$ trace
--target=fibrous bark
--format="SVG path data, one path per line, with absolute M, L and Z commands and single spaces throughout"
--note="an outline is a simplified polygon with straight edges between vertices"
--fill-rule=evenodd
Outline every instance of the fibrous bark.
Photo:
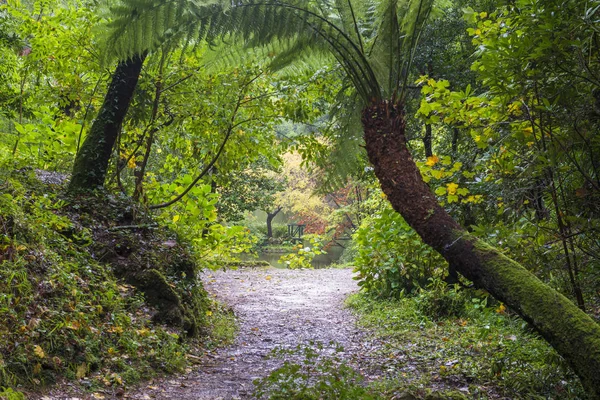
M 75 159 L 71 181 L 69 187 L 69 191 L 91 190 L 103 186 L 110 158 L 123 121 L 125 117 L 139 78 L 145 56 L 135 56 L 130 59 L 119 63 L 115 70 L 101 109 L 79 151 Z
M 516 312 L 539 332 L 571 366 L 578 376 L 592 399 L 600 399 L 600 325 L 566 298 L 542 282 L 521 265 L 505 256 L 498 250 L 478 240 L 461 227 L 438 203 L 436 197 L 422 178 L 418 168 L 413 160 L 406 144 L 404 111 L 400 106 L 386 102 L 382 102 L 366 107 L 362 116 L 367 154 L 383 191 L 394 208 L 421 237 L 423 241 L 435 249 L 460 273 L 479 287 L 483 288 Z

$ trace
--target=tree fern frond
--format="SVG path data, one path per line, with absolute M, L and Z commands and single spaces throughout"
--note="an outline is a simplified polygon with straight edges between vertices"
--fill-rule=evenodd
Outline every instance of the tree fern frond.
M 141 54 L 155 49 L 166 42 L 172 42 L 194 40 L 200 40 L 204 38 L 191 35 L 192 32 L 207 34 L 212 31 L 205 25 L 221 28 L 220 24 L 214 22 L 229 8 L 231 3 L 226 0 L 123 0 L 120 4 L 112 9 L 113 21 L 109 23 L 110 35 L 106 37 L 107 59 L 116 58 L 125 59 L 137 54 Z
M 406 88 L 414 54 L 418 40 L 433 8 L 434 0 L 409 0 L 408 9 L 403 19 L 401 28 L 404 35 L 402 41 L 401 48 L 403 55 L 401 69 L 401 80 L 398 85 L 400 90 L 398 97 L 402 102 L 406 97 Z
M 369 58 L 378 76 L 385 97 L 391 97 L 397 87 L 398 77 L 400 74 L 399 66 L 402 55 L 400 47 L 401 36 L 400 25 L 398 19 L 398 0 L 384 0 L 379 6 L 376 11 L 376 19 L 380 22 L 369 54 Z

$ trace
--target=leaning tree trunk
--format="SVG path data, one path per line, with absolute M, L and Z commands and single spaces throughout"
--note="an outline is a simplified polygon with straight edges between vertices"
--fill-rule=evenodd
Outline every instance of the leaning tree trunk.
M 69 187 L 69 191 L 90 190 L 103 186 L 111 154 L 130 103 L 141 71 L 145 56 L 135 56 L 128 60 L 120 62 L 115 70 L 101 109 L 92 126 L 75 159 L 71 181 Z
M 484 288 L 530 323 L 539 333 L 569 363 L 581 380 L 591 399 L 600 399 L 600 325 L 566 298 L 542 282 L 521 265 L 505 256 L 498 250 L 478 240 L 457 224 L 447 212 L 439 205 L 435 196 L 424 181 L 408 149 L 404 133 L 405 127 L 404 111 L 399 107 L 385 101 L 365 108 L 362 115 L 367 153 L 383 191 L 394 208 L 421 237 L 429 245 L 437 251 L 460 273 L 480 287 Z

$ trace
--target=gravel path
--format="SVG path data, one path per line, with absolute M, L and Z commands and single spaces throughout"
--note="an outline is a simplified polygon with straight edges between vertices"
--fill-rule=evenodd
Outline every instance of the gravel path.
M 186 376 L 154 382 L 133 392 L 124 394 L 126 398 L 141 399 L 252 399 L 253 380 L 267 375 L 281 363 L 277 360 L 267 357 L 274 348 L 291 348 L 314 341 L 328 345 L 331 341 L 341 344 L 346 350 L 340 355 L 369 378 L 376 378 L 374 362 L 369 356 L 377 346 L 366 333 L 355 326 L 355 317 L 343 305 L 344 299 L 358 288 L 349 269 L 288 270 L 278 269 L 266 269 L 210 272 L 203 277 L 207 290 L 220 301 L 232 307 L 240 322 L 240 331 L 233 345 L 219 350 L 199 365 Z

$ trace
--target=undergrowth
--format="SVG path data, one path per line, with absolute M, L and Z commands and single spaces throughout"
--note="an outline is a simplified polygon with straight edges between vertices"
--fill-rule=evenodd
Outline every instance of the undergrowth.
M 96 259 L 93 226 L 89 228 L 76 216 L 66 217 L 64 210 L 72 205 L 36 179 L 31 171 L 20 171 L 16 177 L 2 170 L 0 180 L 0 295 L 0 397 L 19 398 L 19 392 L 52 383 L 62 377 L 78 381 L 85 387 L 111 386 L 118 387 L 161 373 L 170 373 L 184 370 L 190 342 L 183 339 L 189 334 L 185 326 L 165 325 L 153 317 L 159 313 L 156 305 L 148 302 L 144 292 L 116 278 L 111 266 Z M 199 284 L 191 284 L 182 277 L 172 282 L 166 271 L 162 279 L 176 289 L 181 282 L 181 290 L 194 290 L 187 299 L 181 298 L 180 308 L 196 313 L 194 324 L 214 329 L 219 337 L 232 337 L 223 326 L 231 322 L 231 317 L 223 321 L 219 310 L 202 297 L 203 290 Z M 215 316 L 215 323 L 206 323 L 210 313 Z
M 303 345 L 299 345 L 292 349 L 275 349 L 272 354 L 273 357 L 285 360 L 282 366 L 275 370 L 266 377 L 255 381 L 255 387 L 254 396 L 259 399 L 288 400 L 348 400 L 359 399 L 370 400 L 379 399 L 377 395 L 369 393 L 368 388 L 364 385 L 362 376 L 342 360 L 340 355 L 344 350 L 339 344 L 331 343 L 327 346 L 319 342 Z M 288 361 L 289 356 L 301 357 L 301 363 Z
M 530 329 L 525 322 L 482 292 L 447 286 L 444 282 L 435 279 L 426 290 L 421 290 L 417 295 L 391 300 L 376 299 L 363 293 L 353 295 L 347 299 L 347 305 L 358 313 L 361 325 L 375 332 L 384 344 L 382 357 L 387 360 L 385 366 L 387 378 L 374 386 L 391 396 L 406 390 L 423 397 L 434 388 L 459 389 L 468 398 L 484 399 L 498 397 L 516 399 L 583 399 L 585 395 L 578 380 L 559 355 Z

